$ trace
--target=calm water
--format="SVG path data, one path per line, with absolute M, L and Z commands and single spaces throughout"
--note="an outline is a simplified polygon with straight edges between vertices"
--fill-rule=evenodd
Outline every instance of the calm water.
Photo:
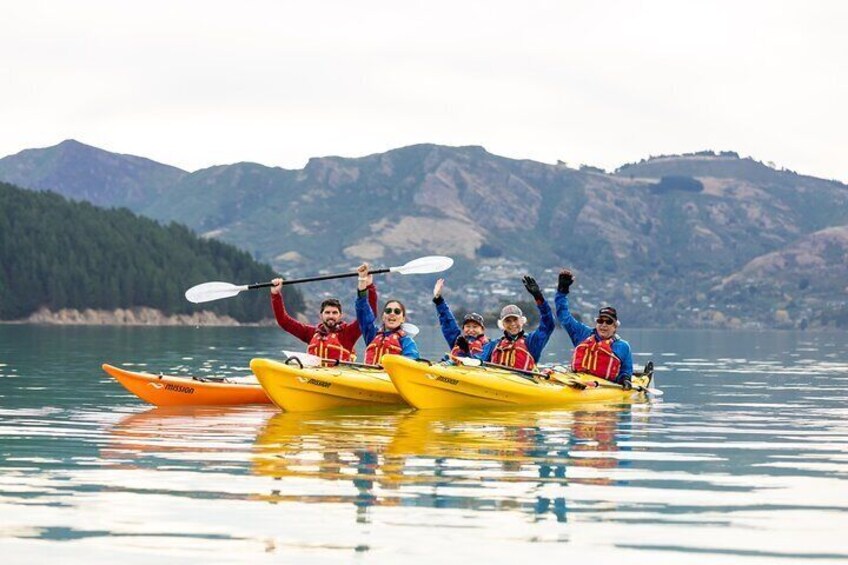
M 652 358 L 659 367 L 657 385 L 666 392 L 660 403 L 541 411 L 416 412 L 406 409 L 285 415 L 272 407 L 154 409 L 131 396 L 98 368 L 103 361 L 163 372 L 246 374 L 250 357 L 273 355 L 296 344 L 275 328 L 200 329 L 182 328 L 66 328 L 0 326 L 0 547 L 2 563 L 29 563 L 49 560 L 96 563 L 185 562 L 383 562 L 414 561 L 503 563 L 534 559 L 594 559 L 596 563 L 848 563 L 848 347 L 845 333 L 754 333 L 626 331 L 639 365 Z M 424 354 L 433 357 L 444 347 L 434 329 L 425 329 L 418 340 Z M 548 346 L 550 362 L 566 349 L 563 331 Z

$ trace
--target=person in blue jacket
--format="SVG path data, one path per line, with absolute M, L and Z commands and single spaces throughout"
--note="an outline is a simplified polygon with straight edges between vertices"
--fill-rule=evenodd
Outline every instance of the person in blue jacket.
M 559 273 L 557 292 L 555 298 L 557 318 L 560 324 L 567 332 L 575 348 L 572 357 L 572 369 L 577 372 L 585 372 L 618 383 L 628 390 L 632 387 L 633 362 L 630 344 L 618 336 L 616 332 L 620 322 L 615 308 L 607 306 L 600 309 L 593 328 L 575 319 L 569 311 L 568 293 L 575 277 L 568 269 L 564 269 Z
M 555 323 L 552 310 L 545 300 L 540 288 L 534 278 L 528 275 L 521 279 L 526 289 L 533 297 L 539 310 L 540 318 L 540 324 L 537 330 L 527 333 L 523 331 L 527 321 L 520 308 L 516 305 L 512 304 L 505 306 L 501 311 L 498 322 L 498 326 L 504 333 L 500 339 L 490 341 L 484 348 L 482 353 L 474 356 L 483 361 L 527 371 L 533 370 L 538 363 L 542 352 L 555 328 Z
M 413 337 L 403 329 L 403 325 L 406 320 L 406 308 L 400 301 L 393 299 L 386 302 L 381 317 L 381 321 L 378 325 L 375 319 L 375 315 L 368 302 L 368 287 L 373 283 L 373 277 L 368 273 L 369 269 L 368 263 L 364 263 L 357 269 L 358 275 L 357 296 L 355 306 L 357 318 L 366 345 L 365 356 L 365 363 L 371 365 L 379 365 L 382 356 L 389 353 L 402 355 L 414 359 L 419 359 L 419 352 Z
M 466 314 L 463 318 L 461 329 L 448 305 L 445 301 L 442 292 L 445 280 L 441 278 L 435 283 L 433 301 L 436 307 L 443 336 L 451 349 L 450 357 L 459 357 L 480 354 L 489 340 L 485 333 L 485 326 L 483 317 L 479 314 L 474 312 Z

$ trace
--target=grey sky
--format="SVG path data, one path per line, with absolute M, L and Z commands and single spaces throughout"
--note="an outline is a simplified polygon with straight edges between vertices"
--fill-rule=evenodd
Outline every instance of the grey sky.
M 273 1 L 0 1 L 0 78 L 0 156 L 73 138 L 112 151 L 140 155 L 190 170 L 244 160 L 299 169 L 310 156 L 361 156 L 419 142 L 480 146 L 506 157 L 596 165 L 608 169 L 652 155 L 711 149 L 731 150 L 807 174 L 848 181 L 848 33 L 848 1 L 594 1 L 329 1 L 295 2 Z

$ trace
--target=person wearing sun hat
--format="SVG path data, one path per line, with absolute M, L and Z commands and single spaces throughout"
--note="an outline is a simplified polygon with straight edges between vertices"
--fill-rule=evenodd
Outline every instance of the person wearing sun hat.
M 451 349 L 450 356 L 455 357 L 463 357 L 481 353 L 485 345 L 489 343 L 489 339 L 485 334 L 485 326 L 483 317 L 479 314 L 473 312 L 465 315 L 460 326 L 441 293 L 444 285 L 444 279 L 440 278 L 436 282 L 433 292 L 433 301 L 436 307 L 443 336 Z
M 620 322 L 615 308 L 608 306 L 600 308 L 594 328 L 582 323 L 573 317 L 569 310 L 568 293 L 575 278 L 569 269 L 563 269 L 559 274 L 557 292 L 555 298 L 557 320 L 567 332 L 575 348 L 572 357 L 572 367 L 574 371 L 588 373 L 620 384 L 626 389 L 630 389 L 633 370 L 632 354 L 629 343 L 618 336 L 616 332 Z
M 526 289 L 534 298 L 540 313 L 540 324 L 538 329 L 525 334 L 524 330 L 527 320 L 522 311 L 517 305 L 511 304 L 506 306 L 501 310 L 497 326 L 504 332 L 500 339 L 490 341 L 483 349 L 482 353 L 474 356 L 487 362 L 524 370 L 533 370 L 539 361 L 542 352 L 555 328 L 553 313 L 534 278 L 528 275 L 521 279 Z

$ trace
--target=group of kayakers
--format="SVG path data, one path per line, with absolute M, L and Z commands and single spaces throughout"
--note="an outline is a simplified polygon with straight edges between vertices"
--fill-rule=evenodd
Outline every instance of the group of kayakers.
M 279 278 L 273 280 L 271 300 L 275 317 L 280 327 L 307 344 L 307 352 L 327 360 L 352 361 L 355 357 L 354 344 L 362 335 L 366 344 L 364 363 L 378 366 L 383 355 L 391 353 L 417 359 L 419 354 L 413 335 L 405 329 L 406 309 L 403 303 L 395 299 L 387 300 L 377 321 L 377 290 L 369 271 L 369 265 L 365 262 L 357 270 L 356 324 L 342 321 L 342 304 L 334 297 L 321 302 L 320 324 L 310 325 L 299 322 L 286 312 L 281 291 L 284 280 Z M 525 333 L 527 318 L 515 303 L 502 307 L 497 324 L 503 335 L 492 339 L 487 336 L 483 316 L 473 312 L 464 316 L 460 326 L 443 297 L 444 279 L 439 279 L 434 286 L 433 299 L 444 338 L 451 349 L 449 358 L 471 357 L 483 362 L 524 371 L 536 371 L 543 350 L 556 327 L 553 313 L 535 279 L 527 274 L 522 280 L 525 290 L 534 297 L 540 316 L 539 328 Z M 566 330 L 574 346 L 571 363 L 572 371 L 591 374 L 619 384 L 630 390 L 633 367 L 630 345 L 616 334 L 620 324 L 616 309 L 609 306 L 600 309 L 593 328 L 574 318 L 569 310 L 568 294 L 575 279 L 571 270 L 563 269 L 559 274 L 555 299 L 556 317 L 561 327 Z

